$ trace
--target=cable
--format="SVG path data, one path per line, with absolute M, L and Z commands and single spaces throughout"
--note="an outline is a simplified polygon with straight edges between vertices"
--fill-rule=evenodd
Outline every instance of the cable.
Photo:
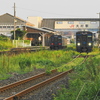
M 51 14 L 58 15 L 71 16 L 71 17 L 75 16 L 77 15 L 70 15 L 64 14 L 52 13 L 41 11 L 29 9 L 25 8 L 17 7 L 16 8 L 20 9 L 24 9 L 25 10 L 38 12 L 43 13 Z M 76 16 L 79 17 L 84 17 L 82 16 Z M 75 18 L 76 17 L 74 17 L 74 18 Z

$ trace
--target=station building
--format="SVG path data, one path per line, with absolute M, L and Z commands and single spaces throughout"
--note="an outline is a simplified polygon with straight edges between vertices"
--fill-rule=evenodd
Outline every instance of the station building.
M 100 19 L 98 18 L 48 18 L 34 17 L 28 17 L 28 21 L 34 24 L 35 26 L 33 27 L 47 27 L 55 30 L 56 31 L 60 31 L 65 32 L 65 33 L 69 31 L 74 32 L 82 30 L 86 30 L 94 32 L 97 32 L 99 28 L 99 23 Z M 37 18 L 37 22 L 36 20 Z
M 91 31 L 93 34 L 94 32 L 95 38 L 97 41 L 99 36 L 100 38 L 100 35 L 98 31 L 99 31 L 99 25 L 100 19 L 98 18 L 49 18 L 33 17 L 28 17 L 28 21 L 34 24 L 35 26 L 33 27 L 39 27 L 43 28 L 45 27 L 53 29 L 59 33 L 60 34 L 65 36 L 71 40 L 74 39 L 74 41 L 76 37 L 75 33 L 78 31 L 83 31 L 83 30 L 87 31 Z
M 33 17 L 26 17 L 29 19 L 26 21 L 18 17 L 16 17 L 15 22 L 16 20 L 15 25 L 16 23 L 16 29 L 19 28 L 22 30 L 26 30 L 28 34 L 29 33 L 34 34 L 33 36 L 39 38 L 40 36 L 42 40 L 43 38 L 45 42 L 45 37 L 48 40 L 48 38 L 49 38 L 51 34 L 55 34 L 59 33 L 59 34 L 63 35 L 67 34 L 69 38 L 71 33 L 72 34 L 71 36 L 73 39 L 73 34 L 77 32 L 78 31 L 85 30 L 90 31 L 94 33 L 99 34 L 97 33 L 99 29 L 99 23 L 100 19 L 98 18 L 45 18 L 34 16 L 36 17 L 31 16 Z M 8 13 L 1 15 L 0 18 L 0 34 L 6 35 L 7 36 L 11 36 L 11 31 L 15 30 L 14 29 L 14 16 Z M 45 33 L 45 36 L 44 35 Z
M 12 15 L 8 13 L 5 14 L 1 15 L 0 18 L 0 34 L 3 35 L 10 37 L 11 37 L 12 33 L 10 32 L 14 30 L 14 26 L 15 26 L 15 30 L 19 28 L 22 30 L 25 30 L 27 32 L 24 37 L 23 39 L 26 40 L 24 39 L 29 38 L 35 41 L 38 41 L 40 39 L 42 41 L 42 45 L 44 46 L 49 44 L 48 40 L 49 42 L 49 37 L 56 32 L 52 30 L 48 30 L 48 28 L 45 29 L 41 28 L 33 27 L 35 26 L 37 26 L 32 23 L 30 22 L 32 21 L 29 22 L 20 18 L 15 16 L 15 17 Z M 36 25 L 36 22 L 38 22 L 37 25 L 38 27 L 39 23 L 36 19 L 38 18 L 36 18 L 34 22 Z M 14 23 L 15 20 L 15 25 Z

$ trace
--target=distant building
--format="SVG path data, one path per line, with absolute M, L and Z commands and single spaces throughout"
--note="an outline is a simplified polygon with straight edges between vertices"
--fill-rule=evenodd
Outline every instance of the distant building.
M 74 32 L 82 30 L 86 30 L 94 32 L 96 31 L 97 33 L 99 24 L 99 18 L 54 18 L 48 19 L 50 18 L 47 18 L 43 19 L 42 23 L 42 27 L 47 27 L 52 28 L 58 31 L 62 31 L 66 32 L 70 31 Z
M 42 17 L 28 17 L 28 22 L 29 22 L 35 25 L 34 27 L 39 28 L 41 27 L 41 23 L 43 19 Z
M 99 35 L 100 38 L 98 31 L 99 31 L 99 23 L 100 19 L 98 18 L 41 18 L 41 20 L 36 23 L 36 21 L 34 24 L 34 20 L 30 20 L 32 21 L 31 24 L 32 22 L 35 26 L 39 26 L 40 27 L 39 25 L 41 25 L 41 27 L 45 27 L 52 29 L 55 29 L 53 30 L 58 31 L 59 34 L 63 35 L 67 35 L 67 37 L 70 37 L 70 40 L 73 36 L 73 35 L 70 34 L 69 36 L 69 33 L 73 33 L 74 34 L 74 40 L 75 38 L 75 33 L 78 31 L 84 31 L 82 30 L 90 31 L 94 33 L 95 33 L 95 39 L 97 40 Z M 31 17 L 34 19 L 37 17 Z
M 28 21 L 22 19 L 17 17 L 15 17 L 16 19 L 15 18 L 16 24 L 15 22 L 16 26 L 16 29 L 19 28 L 22 30 L 27 30 L 27 33 L 33 33 L 37 32 L 38 29 L 38 34 L 42 33 L 41 34 L 49 33 L 49 35 L 52 30 L 52 33 L 57 34 L 57 33 L 67 37 L 68 38 L 72 39 L 76 37 L 74 36 L 77 31 L 86 30 L 90 31 L 94 33 L 96 33 L 95 36 L 96 40 L 98 37 L 98 33 L 99 23 L 100 19 L 98 18 L 50 18 L 34 17 L 28 17 Z M 0 18 L 0 34 L 7 35 L 5 36 L 10 36 L 12 35 L 11 32 L 12 31 L 14 30 L 14 16 L 8 13 L 1 15 Z M 36 29 L 35 31 L 35 27 Z
M 0 16 L 0 34 L 6 35 L 7 36 L 11 36 L 12 35 L 11 32 L 12 31 L 14 30 L 14 16 L 9 14 L 10 13 L 7 13 Z M 19 28 L 23 30 L 23 26 L 27 26 L 25 25 L 29 26 L 33 26 L 35 25 L 31 23 L 17 17 L 15 17 L 16 19 L 15 18 L 16 22 L 16 29 Z
M 37 17 L 32 17 L 30 21 L 30 17 L 28 17 L 28 21 L 34 24 L 35 26 L 40 28 L 41 27 L 47 27 L 53 29 L 57 31 L 61 31 L 66 32 L 70 31 L 75 33 L 76 31 L 85 30 L 92 31 L 93 32 L 97 32 L 98 31 L 99 23 L 99 18 L 43 18 L 39 17 L 35 18 Z M 37 19 L 39 20 L 36 20 Z

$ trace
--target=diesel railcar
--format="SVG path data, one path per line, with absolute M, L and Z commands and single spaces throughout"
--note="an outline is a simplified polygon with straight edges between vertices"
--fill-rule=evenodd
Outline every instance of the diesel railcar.
M 64 37 L 60 35 L 52 35 L 50 38 L 50 49 L 61 49 L 67 46 L 67 38 Z
M 87 52 L 87 53 L 92 51 L 93 45 L 93 33 L 89 31 L 79 31 L 77 32 L 76 33 L 76 48 L 77 52 L 83 53 L 81 52 Z

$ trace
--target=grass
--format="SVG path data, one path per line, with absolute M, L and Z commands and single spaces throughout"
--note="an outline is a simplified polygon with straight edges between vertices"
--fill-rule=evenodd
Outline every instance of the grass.
M 94 48 L 92 52 L 88 54 L 89 55 L 97 55 L 92 58 L 88 58 L 86 62 L 84 64 L 80 65 L 79 65 L 83 60 L 83 58 L 74 59 L 76 60 L 72 63 L 66 64 L 69 62 L 73 59 L 73 56 L 78 55 L 80 54 L 78 52 L 76 52 L 75 47 L 74 45 L 69 45 L 68 48 L 63 49 L 65 50 L 51 50 L 53 51 L 43 50 L 31 53 L 25 53 L 17 55 L 7 56 L 9 55 L 1 55 L 0 58 L 0 80 L 3 80 L 8 78 L 12 76 L 11 75 L 10 73 L 14 73 L 15 72 L 21 74 L 27 73 L 28 72 L 34 70 L 34 68 L 42 68 L 46 69 L 46 71 L 49 75 L 50 70 L 57 68 L 58 68 L 60 72 L 63 71 L 65 71 L 72 68 L 75 70 L 75 73 L 71 74 L 70 78 L 72 79 L 69 81 L 70 87 L 70 89 L 67 89 L 64 87 L 59 91 L 58 92 L 57 96 L 56 94 L 54 100 L 66 100 L 66 98 L 69 100 L 87 100 L 91 100 L 94 98 L 96 98 L 96 100 L 99 100 L 98 93 L 99 93 L 100 83 L 100 73 L 99 75 L 100 69 L 100 60 L 99 62 L 100 56 L 100 51 Z M 82 53 L 81 55 L 88 55 L 86 53 Z M 27 65 L 30 64 L 30 67 Z M 22 64 L 19 64 L 20 63 Z
M 8 49 L 13 48 L 13 46 L 12 41 L 8 40 L 4 41 L 0 40 L 0 51 L 10 50 Z
M 75 62 L 78 62 L 74 64 L 74 63 L 74 61 L 72 65 L 69 64 L 69 69 L 70 67 L 74 68 L 74 73 L 70 74 L 69 86 L 70 87 L 66 89 L 64 86 L 63 86 L 54 97 L 54 100 L 67 100 L 65 99 L 72 100 L 100 100 L 100 94 L 99 96 L 100 90 L 100 51 L 94 48 L 94 50 L 90 53 L 88 54 L 91 55 L 95 54 L 97 56 L 91 57 L 89 57 L 84 64 L 80 65 L 77 65 L 80 63 L 81 59 L 78 60 L 78 58 Z M 85 55 L 85 53 L 81 54 L 84 55 Z
M 63 70 L 60 67 L 64 64 L 65 64 L 71 60 L 74 53 L 75 54 L 76 54 L 75 51 L 64 49 L 65 50 L 55 50 L 53 51 L 43 50 L 31 53 L 21 53 L 23 54 L 8 56 L 10 55 L 1 55 L 0 58 L 0 66 L 1 64 L 0 69 L 1 69 L 0 73 L 1 75 L 0 80 L 4 79 L 4 74 L 8 76 L 6 77 L 5 78 L 5 79 L 9 77 L 10 77 L 9 74 L 10 73 L 15 72 L 23 74 L 28 72 L 34 70 L 34 68 L 43 68 L 48 72 L 53 69 L 57 68 L 60 68 L 60 70 Z M 29 64 L 30 62 L 30 67 L 28 66 Z M 26 62 L 27 60 L 27 64 Z

